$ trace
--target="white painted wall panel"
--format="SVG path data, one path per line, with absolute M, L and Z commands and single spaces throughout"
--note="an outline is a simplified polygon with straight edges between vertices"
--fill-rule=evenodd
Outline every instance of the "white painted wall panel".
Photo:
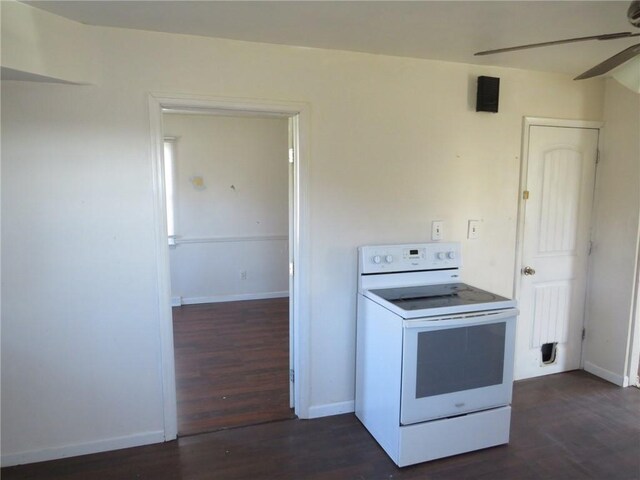
M 183 303 L 205 303 L 217 301 L 229 301 L 256 298 L 267 298 L 271 295 L 278 296 L 288 296 L 288 240 L 268 240 L 183 244 L 170 251 L 172 297 L 181 296 Z M 241 279 L 240 272 L 246 272 L 246 279 Z
M 2 38 L 0 61 L 3 69 L 10 69 L 2 74 L 9 74 L 10 78 L 30 78 L 53 82 L 94 83 L 97 78 L 97 66 L 94 62 L 94 35 L 89 26 L 25 5 L 19 1 L 0 1 Z
M 175 138 L 175 193 L 177 246 L 170 251 L 172 297 L 182 297 L 184 303 L 195 303 L 236 299 L 259 298 L 272 294 L 287 295 L 288 284 L 288 119 L 281 118 L 235 117 L 169 113 L 162 116 L 165 134 Z M 203 186 L 197 187 L 192 183 L 195 177 L 203 179 Z M 228 240 L 223 242 L 207 241 L 221 238 Z M 246 279 L 241 279 L 241 272 L 246 272 Z M 196 243 L 180 243 L 182 239 Z
M 545 153 L 543 163 L 542 197 L 539 253 L 561 253 L 568 254 L 574 251 L 576 244 L 576 230 L 578 222 L 578 211 L 582 173 L 582 157 L 580 153 L 573 150 L 562 148 L 557 148 Z
M 548 283 L 535 284 L 534 289 L 533 334 L 531 338 L 531 348 L 537 348 L 546 343 L 565 343 L 567 340 L 569 315 L 569 300 L 571 296 L 571 282 L 554 282 Z
M 633 311 L 633 296 L 638 243 L 638 224 L 640 212 L 640 95 L 625 88 L 610 78 L 606 83 L 605 125 L 601 156 L 597 177 L 594 238 L 594 247 L 590 269 L 590 291 L 588 301 L 588 320 L 584 356 L 585 368 L 619 384 L 623 384 L 629 367 L 637 369 L 637 365 L 629 366 L 629 337 Z
M 18 462 L 39 460 L 82 451 L 82 444 L 93 443 L 91 451 L 97 451 L 117 440 L 139 435 L 142 443 L 162 436 L 162 392 L 154 243 L 151 178 L 146 145 L 134 139 L 147 134 L 145 112 L 126 116 L 128 100 L 106 99 L 90 87 L 14 83 L 2 96 L 2 430 L 2 461 Z

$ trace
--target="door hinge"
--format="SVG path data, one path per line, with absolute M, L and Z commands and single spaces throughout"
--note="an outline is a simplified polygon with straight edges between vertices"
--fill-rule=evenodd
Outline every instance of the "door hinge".
M 289 379 L 291 383 L 294 383 L 295 381 L 295 373 L 293 369 L 290 369 L 289 372 Z
M 292 262 L 290 263 L 289 264 L 289 276 L 294 276 L 294 263 Z
M 589 241 L 588 251 L 588 255 L 589 257 L 592 253 L 593 249 L 593 241 Z
M 597 166 L 600 162 L 600 151 L 598 148 L 596 151 L 596 160 L 595 162 Z
M 293 148 L 289 148 L 288 151 L 288 159 L 289 163 L 293 163 L 294 161 L 294 150 Z
M 529 198 L 529 192 L 528 190 L 524 190 L 523 194 L 523 198 L 524 200 L 528 200 Z
M 586 328 L 583 327 L 581 337 L 581 338 L 584 342 L 586 335 Z

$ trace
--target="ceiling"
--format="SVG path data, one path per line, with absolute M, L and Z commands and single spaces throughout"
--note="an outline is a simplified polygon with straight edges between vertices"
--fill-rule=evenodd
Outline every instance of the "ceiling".
M 624 49 L 638 42 L 638 38 L 585 42 L 477 57 L 472 56 L 475 51 L 567 38 L 636 30 L 625 19 L 629 1 L 26 1 L 30 5 L 86 24 L 196 35 L 268 43 L 333 49 L 527 69 L 577 75 Z

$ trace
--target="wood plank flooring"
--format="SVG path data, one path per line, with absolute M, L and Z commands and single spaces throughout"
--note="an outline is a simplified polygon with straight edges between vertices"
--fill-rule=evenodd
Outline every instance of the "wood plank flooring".
M 295 415 L 289 407 L 289 325 L 288 298 L 270 299 L 181 306 L 173 308 L 174 340 L 178 418 L 178 433 L 182 436 L 291 418 Z
M 410 479 L 437 480 L 564 480 L 574 479 L 631 480 L 640 478 L 640 390 L 633 387 L 622 389 L 582 371 L 576 371 L 517 382 L 514 387 L 513 412 L 510 444 L 439 460 L 401 469 L 396 467 L 352 414 L 309 420 L 290 420 L 221 431 L 183 438 L 173 442 L 3 469 L 2 480 L 75 480 L 168 479 L 199 480 L 203 479 L 354 480 Z

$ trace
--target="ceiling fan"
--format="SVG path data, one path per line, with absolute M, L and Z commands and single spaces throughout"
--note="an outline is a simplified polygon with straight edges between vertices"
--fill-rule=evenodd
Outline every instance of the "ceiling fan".
M 622 32 L 598 35 L 565 39 L 510 47 L 478 52 L 473 55 L 477 56 L 488 55 L 526 49 L 542 47 L 560 44 L 571 43 L 593 40 L 612 40 L 640 36 L 640 33 Z M 640 54 L 640 43 L 625 49 L 578 76 L 573 80 L 580 80 L 602 75 Z M 636 28 L 640 28 L 640 0 L 633 0 L 630 5 L 627 12 L 627 17 L 630 23 Z

